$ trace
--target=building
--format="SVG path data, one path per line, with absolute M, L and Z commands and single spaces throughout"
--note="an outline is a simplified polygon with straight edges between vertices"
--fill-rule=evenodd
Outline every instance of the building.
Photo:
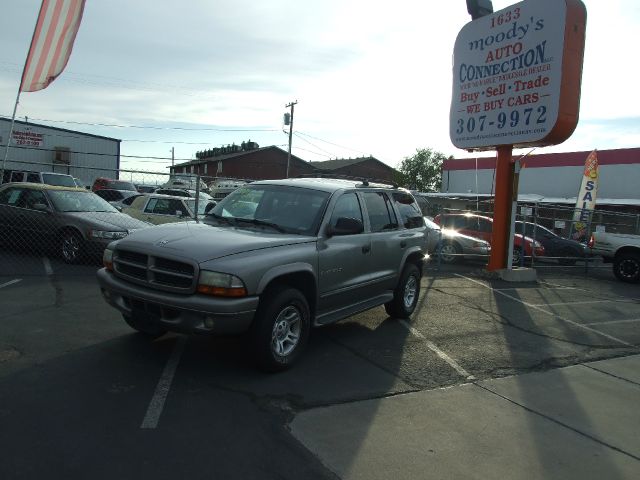
M 79 179 L 88 186 L 98 177 L 118 178 L 118 170 L 120 166 L 120 140 L 76 131 L 16 120 L 14 126 L 5 167 L 6 170 L 25 170 L 43 172 L 53 172 L 69 174 Z M 12 119 L 1 117 L 0 122 L 0 165 L 4 156 Z
M 318 162 L 311 162 L 311 165 L 315 167 L 324 173 L 329 173 L 339 176 L 341 175 L 353 177 L 360 177 L 379 180 L 389 183 L 393 183 L 397 181 L 399 172 L 374 157 L 371 156 L 352 159 L 340 159 Z
M 257 143 L 249 141 L 240 144 L 206 150 L 196 153 L 196 159 L 170 167 L 172 173 L 187 173 L 196 174 L 213 179 L 221 177 L 228 178 L 257 180 L 262 179 L 279 179 L 287 177 L 287 164 L 289 162 L 288 173 L 289 177 L 315 173 L 316 169 L 307 162 L 292 154 L 288 162 L 288 153 L 277 146 L 272 146 L 260 148 Z
M 257 143 L 249 141 L 242 144 L 210 149 L 196 153 L 196 159 L 170 167 L 172 172 L 177 174 L 184 173 L 197 174 L 211 179 L 218 178 L 245 179 L 253 180 L 264 179 L 278 179 L 287 177 L 288 152 L 276 146 L 272 146 L 260 148 Z M 288 173 L 289 177 L 318 174 L 327 175 L 360 177 L 379 180 L 393 183 L 397 173 L 394 169 L 373 157 L 367 157 L 352 159 L 339 159 L 320 162 L 307 162 L 292 154 L 289 161 Z
M 523 167 L 520 173 L 519 184 L 519 194 L 561 199 L 570 203 L 575 201 L 583 174 L 585 161 L 590 152 L 556 153 L 530 155 L 523 159 Z M 637 185 L 640 178 L 640 148 L 628 148 L 630 149 L 598 150 L 599 174 L 598 201 L 606 199 L 612 202 L 633 203 L 640 201 L 640 191 Z M 454 194 L 478 194 L 493 195 L 494 188 L 496 157 L 450 159 L 443 162 L 442 175 L 442 192 Z

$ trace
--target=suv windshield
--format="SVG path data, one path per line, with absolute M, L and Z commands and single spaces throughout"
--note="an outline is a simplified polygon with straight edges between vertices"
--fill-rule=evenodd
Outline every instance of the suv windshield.
M 321 216 L 325 209 L 329 193 L 312 189 L 277 185 L 266 185 L 253 184 L 249 186 L 241 187 L 230 194 L 210 211 L 210 217 L 222 225 L 227 225 L 231 224 L 244 227 L 268 227 L 288 233 L 304 235 L 315 235 L 319 227 Z

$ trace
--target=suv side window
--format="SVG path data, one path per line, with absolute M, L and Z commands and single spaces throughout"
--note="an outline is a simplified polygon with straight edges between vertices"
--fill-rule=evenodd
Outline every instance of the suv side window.
M 337 201 L 331 217 L 330 225 L 335 228 L 338 218 L 344 217 L 357 219 L 363 222 L 362 210 L 357 195 L 353 192 L 342 194 L 341 196 Z
M 396 216 L 389 199 L 383 192 L 365 192 L 363 195 L 369 218 L 371 228 L 371 232 L 379 232 L 397 229 L 398 225 Z
M 424 222 L 420 208 L 412 196 L 402 192 L 395 192 L 393 196 L 394 201 L 400 213 L 401 219 L 404 227 L 408 229 L 413 228 L 418 228 L 423 226 Z

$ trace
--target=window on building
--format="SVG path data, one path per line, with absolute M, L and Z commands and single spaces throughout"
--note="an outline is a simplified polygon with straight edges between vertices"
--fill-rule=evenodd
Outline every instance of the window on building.
M 54 163 L 57 164 L 70 165 L 70 147 L 63 147 L 55 146 L 54 149 Z

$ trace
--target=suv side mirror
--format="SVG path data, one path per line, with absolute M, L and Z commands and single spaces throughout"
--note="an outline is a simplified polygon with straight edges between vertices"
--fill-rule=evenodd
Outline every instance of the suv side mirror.
M 212 201 L 205 206 L 205 210 L 204 211 L 205 215 L 210 213 L 209 212 L 218 204 L 216 202 Z
M 327 234 L 330 236 L 336 236 L 358 234 L 364 232 L 364 227 L 362 221 L 354 218 L 344 217 L 337 218 L 336 225 L 327 227 Z

